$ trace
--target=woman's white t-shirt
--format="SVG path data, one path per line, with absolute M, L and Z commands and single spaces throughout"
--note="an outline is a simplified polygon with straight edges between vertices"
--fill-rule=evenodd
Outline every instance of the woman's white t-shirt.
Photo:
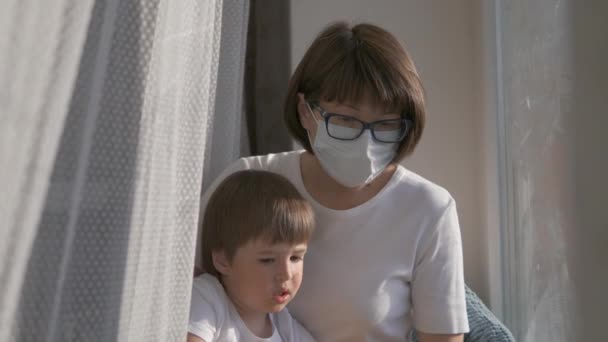
M 305 259 L 303 281 L 299 292 L 288 306 L 291 313 L 318 341 L 378 341 L 383 342 L 408 340 L 412 328 L 426 333 L 454 334 L 467 332 L 469 328 L 466 312 L 461 238 L 455 202 L 445 189 L 400 166 L 383 189 L 369 201 L 348 210 L 335 210 L 322 206 L 308 193 L 303 183 L 300 168 L 300 156 L 303 151 L 293 151 L 278 154 L 241 158 L 225 170 L 206 192 L 200 205 L 203 211 L 212 192 L 226 176 L 239 170 L 260 169 L 277 173 L 287 177 L 315 209 L 317 227 L 309 244 Z
M 209 274 L 204 274 L 195 278 L 193 282 L 188 332 L 201 338 L 206 342 L 213 342 L 217 341 L 226 342 L 309 342 L 315 341 L 305 329 L 291 317 L 287 309 L 269 315 L 273 326 L 273 335 L 267 338 L 261 338 L 255 335 L 250 331 L 242 320 L 236 309 L 226 294 L 223 287 L 215 277 Z

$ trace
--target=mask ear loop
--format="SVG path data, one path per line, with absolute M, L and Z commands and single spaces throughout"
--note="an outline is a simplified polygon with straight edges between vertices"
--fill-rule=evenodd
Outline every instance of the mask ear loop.
M 315 119 L 314 116 L 314 112 L 311 106 L 310 107 L 310 102 L 308 101 L 306 101 L 306 106 L 308 107 L 310 115 L 311 115 L 313 119 Z
M 320 129 L 318 120 L 314 117 L 314 112 L 308 101 L 306 101 L 306 105 L 308 108 L 311 116 L 314 121 L 316 122 L 317 126 L 317 130 Z M 308 130 L 306 130 L 308 139 L 309 140 L 309 144 L 312 148 L 313 145 L 313 142 L 311 138 L 310 134 Z

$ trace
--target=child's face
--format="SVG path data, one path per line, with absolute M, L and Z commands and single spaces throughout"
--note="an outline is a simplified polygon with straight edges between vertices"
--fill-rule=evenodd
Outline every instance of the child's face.
M 283 309 L 296 294 L 301 284 L 303 273 L 303 258 L 307 248 L 307 243 L 294 245 L 286 244 L 271 244 L 264 240 L 253 240 L 238 248 L 231 262 L 226 262 L 226 267 L 219 271 L 223 274 L 222 279 L 227 292 L 239 311 L 241 315 L 260 313 L 277 312 Z

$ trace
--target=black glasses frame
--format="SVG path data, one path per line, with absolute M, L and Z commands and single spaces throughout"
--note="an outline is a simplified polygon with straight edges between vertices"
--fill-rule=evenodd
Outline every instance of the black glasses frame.
M 312 110 L 317 109 L 324 120 L 324 121 L 327 134 L 331 137 L 338 140 L 348 141 L 355 140 L 363 134 L 365 130 L 370 130 L 373 139 L 382 143 L 394 143 L 401 142 L 407 135 L 412 125 L 412 121 L 406 118 L 381 120 L 370 122 L 369 123 L 358 119 L 351 116 L 335 113 L 328 112 L 321 107 L 316 101 L 307 101 Z M 362 124 L 362 128 L 358 135 L 352 138 L 342 138 L 333 136 L 330 132 L 328 127 L 329 121 L 332 117 L 341 117 L 356 121 Z M 396 141 L 388 141 L 380 139 L 376 136 L 374 127 L 378 124 L 389 122 L 401 121 L 404 127 L 403 131 Z

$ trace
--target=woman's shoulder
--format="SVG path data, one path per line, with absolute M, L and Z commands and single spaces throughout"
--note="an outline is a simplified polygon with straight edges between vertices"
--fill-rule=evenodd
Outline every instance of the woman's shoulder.
M 397 178 L 393 193 L 401 197 L 405 200 L 409 199 L 427 208 L 435 208 L 441 210 L 452 204 L 455 201 L 449 191 L 440 185 L 433 182 L 401 165 L 399 165 Z
M 292 166 L 292 164 L 298 162 L 299 157 L 302 152 L 300 149 L 295 151 L 291 151 L 245 157 L 241 158 L 235 162 L 239 167 L 241 169 L 258 169 L 272 171 Z

